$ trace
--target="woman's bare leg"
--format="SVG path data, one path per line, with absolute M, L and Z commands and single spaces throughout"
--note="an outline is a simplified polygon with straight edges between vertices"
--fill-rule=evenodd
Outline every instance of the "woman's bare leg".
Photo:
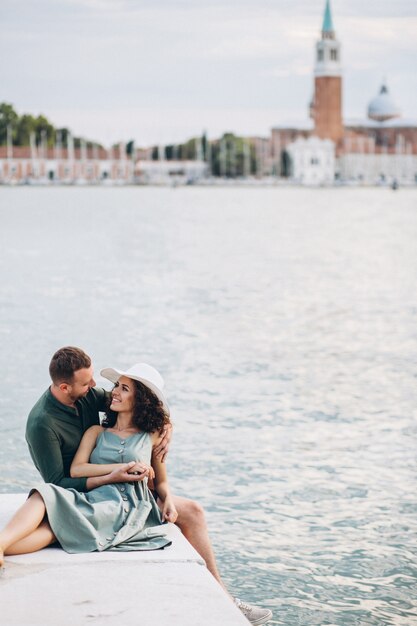
M 56 538 L 48 522 L 44 520 L 37 529 L 27 536 L 10 545 L 5 551 L 5 555 L 14 555 L 31 553 L 42 549 L 55 542 Z
M 18 510 L 6 526 L 0 533 L 0 566 L 2 566 L 4 561 L 4 552 L 7 552 L 9 547 L 23 539 L 35 531 L 40 525 L 44 518 L 46 512 L 46 508 L 43 500 L 38 492 L 34 492 Z

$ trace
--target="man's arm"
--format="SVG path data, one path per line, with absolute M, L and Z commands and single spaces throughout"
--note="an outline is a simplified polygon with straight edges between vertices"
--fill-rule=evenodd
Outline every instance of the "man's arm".
M 45 482 L 52 483 L 64 488 L 73 488 L 80 492 L 88 491 L 87 478 L 69 478 L 64 475 L 64 467 L 61 449 L 57 436 L 50 428 L 38 428 L 33 433 L 26 432 L 26 437 L 30 453 L 35 465 L 40 473 Z
M 163 520 L 175 523 L 177 519 L 178 515 L 169 487 L 167 475 L 166 464 L 153 453 L 151 462 L 155 473 L 154 484 L 159 497 L 163 503 L 161 514 Z M 159 443 L 160 436 L 158 434 L 154 434 L 153 439 L 154 445 Z
M 172 438 L 173 428 L 172 423 L 167 423 L 163 428 L 160 434 L 160 437 L 158 441 L 154 446 L 153 453 L 157 459 L 164 463 L 165 460 L 168 454 L 170 443 Z

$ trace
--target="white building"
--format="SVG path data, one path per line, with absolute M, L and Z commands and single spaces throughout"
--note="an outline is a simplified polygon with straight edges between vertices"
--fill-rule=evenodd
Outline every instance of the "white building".
M 312 136 L 306 139 L 299 137 L 293 142 L 287 145 L 287 149 L 290 159 L 291 177 L 295 182 L 305 185 L 318 185 L 333 184 L 335 176 L 335 148 L 334 143 L 330 140 L 323 140 Z
M 207 177 L 209 173 L 208 166 L 206 162 L 199 160 L 191 161 L 193 160 L 138 160 L 135 165 L 135 182 L 142 184 L 153 184 L 157 185 L 178 184 L 193 184 Z
M 390 95 L 385 82 L 376 97 L 372 98 L 368 106 L 368 115 L 367 119 L 345 123 L 345 135 L 343 141 L 343 148 L 340 152 L 339 161 L 340 176 L 343 180 L 361 182 L 368 184 L 396 182 L 402 184 L 413 184 L 417 182 L 417 121 L 403 119 L 398 107 Z

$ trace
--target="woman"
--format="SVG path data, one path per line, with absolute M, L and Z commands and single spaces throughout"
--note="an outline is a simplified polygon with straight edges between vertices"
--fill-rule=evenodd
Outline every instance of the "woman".
M 86 493 L 49 484 L 41 484 L 32 491 L 28 499 L 0 534 L 0 565 L 3 565 L 3 555 L 21 554 L 38 550 L 56 541 L 69 553 L 109 550 L 146 550 L 162 548 L 170 544 L 161 527 L 163 521 L 175 522 L 177 515 L 168 484 L 165 464 L 152 455 L 152 449 L 161 439 L 160 433 L 164 425 L 169 422 L 169 409 L 162 392 L 163 380 L 157 370 L 143 362 L 124 372 L 106 368 L 100 374 L 114 383 L 109 409 L 105 420 L 101 426 L 93 426 L 85 432 L 71 466 L 71 477 L 98 477 L 113 474 L 113 481 Z M 148 486 L 148 480 L 152 480 L 157 493 L 159 508 Z

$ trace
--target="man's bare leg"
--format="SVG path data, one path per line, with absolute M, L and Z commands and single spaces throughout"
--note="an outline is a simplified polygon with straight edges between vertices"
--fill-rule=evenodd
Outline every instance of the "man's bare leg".
M 173 500 L 178 513 L 178 517 L 176 523 L 185 537 L 205 561 L 207 568 L 223 588 L 227 591 L 218 570 L 214 553 L 209 536 L 203 508 L 196 502 L 179 496 L 173 496 Z
M 207 568 L 247 619 L 249 623 L 259 626 L 269 620 L 272 616 L 271 611 L 251 605 L 231 596 L 224 584 L 218 571 L 215 557 L 209 536 L 205 519 L 204 510 L 197 502 L 177 496 L 173 496 L 174 503 L 178 513 L 178 517 L 176 523 L 186 538 L 205 561 Z

